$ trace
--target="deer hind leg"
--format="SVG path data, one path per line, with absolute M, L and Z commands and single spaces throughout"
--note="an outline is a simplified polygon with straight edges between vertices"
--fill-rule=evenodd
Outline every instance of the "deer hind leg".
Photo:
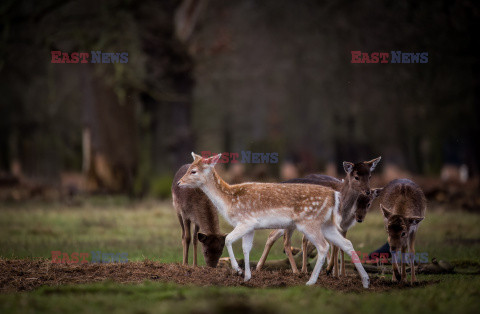
M 321 234 L 309 238 L 311 243 L 316 247 L 317 251 L 317 261 L 313 270 L 311 276 L 309 280 L 306 284 L 311 285 L 315 284 L 318 279 L 322 267 L 325 261 L 326 256 L 328 253 L 329 244 L 326 242 Z M 320 233 L 318 230 L 316 231 Z
M 249 254 L 252 248 L 253 244 L 254 234 L 254 230 L 253 230 L 243 236 L 242 241 L 242 246 L 244 255 L 245 267 L 245 273 L 244 282 L 248 281 L 251 277 L 251 273 L 249 259 Z
M 239 267 L 234 255 L 232 244 L 250 232 L 253 231 L 253 228 L 246 224 L 238 224 L 227 236 L 225 240 L 225 245 L 227 248 L 229 254 L 232 267 L 238 274 L 242 274 L 242 270 Z
M 303 236 L 302 239 L 302 268 L 301 272 L 304 273 L 308 273 L 307 265 L 308 263 L 308 241 L 304 234 Z
M 326 239 L 350 256 L 354 262 L 354 264 L 359 274 L 362 279 L 362 283 L 364 288 L 368 288 L 369 284 L 369 279 L 368 275 L 364 269 L 362 264 L 360 262 L 357 254 L 354 250 L 352 243 L 347 239 L 343 237 L 336 227 L 332 224 L 328 224 L 323 227 L 323 233 Z
M 194 250 L 193 255 L 193 265 L 196 266 L 197 266 L 197 250 L 198 238 L 199 226 L 195 224 L 194 226 L 193 237 L 193 246 Z
M 327 254 L 328 252 L 329 244 L 325 240 L 321 232 L 320 226 L 304 225 L 297 225 L 298 230 L 302 232 L 309 241 L 314 245 L 317 250 L 317 260 L 314 268 L 312 272 L 311 276 L 306 285 L 312 285 L 316 283 Z
M 284 248 L 287 255 L 292 268 L 292 270 L 294 274 L 298 274 L 298 269 L 291 250 L 291 238 L 295 229 L 291 228 L 292 229 L 287 229 L 285 230 L 284 239 Z
M 415 233 L 411 233 L 410 235 L 409 242 L 409 252 L 411 256 L 410 255 L 411 274 L 411 281 L 412 285 L 415 281 L 416 283 L 415 268 L 414 262 L 415 260 Z
M 261 270 L 268 256 L 270 250 L 273 245 L 284 233 L 284 229 L 276 229 L 278 230 L 273 230 L 269 235 L 262 255 L 258 263 L 257 262 L 256 270 Z

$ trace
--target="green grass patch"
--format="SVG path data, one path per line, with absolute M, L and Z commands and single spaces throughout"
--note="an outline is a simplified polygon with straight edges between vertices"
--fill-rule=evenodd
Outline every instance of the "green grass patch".
M 425 287 L 376 293 L 345 293 L 318 287 L 297 287 L 269 289 L 257 289 L 242 287 L 196 287 L 146 281 L 141 284 L 122 284 L 111 282 L 72 286 L 43 287 L 32 292 L 14 293 L 0 295 L 0 313 L 50 312 L 77 311 L 83 312 L 148 313 L 192 312 L 201 313 L 243 312 L 282 313 L 309 313 L 316 310 L 327 313 L 363 312 L 374 313 L 399 313 L 407 310 L 414 313 L 449 313 L 453 311 L 461 313 L 477 313 L 480 306 L 480 275 L 452 274 L 448 275 L 419 275 L 419 280 L 435 280 L 440 283 Z M 4 258 L 51 258 L 51 251 L 74 252 L 127 252 L 129 260 L 137 261 L 147 259 L 168 263 L 181 261 L 182 253 L 179 223 L 170 202 L 160 202 L 152 201 L 132 202 L 125 198 L 103 198 L 88 198 L 73 206 L 36 202 L 0 204 L 0 256 Z M 480 263 L 480 215 L 460 211 L 438 212 L 430 210 L 420 226 L 416 244 L 417 252 L 427 252 L 430 258 L 451 261 L 456 265 L 465 269 L 474 268 Z M 383 219 L 378 212 L 371 212 L 363 223 L 356 225 L 348 234 L 356 250 L 366 252 L 376 249 L 386 241 Z M 256 261 L 260 257 L 269 231 L 257 231 L 251 259 Z M 281 240 L 273 246 L 269 259 L 284 258 Z M 241 241 L 234 248 L 238 258 L 242 258 Z M 295 233 L 293 241 L 294 245 L 300 246 L 301 234 Z M 223 221 L 221 227 L 227 234 L 232 228 Z M 203 257 L 199 256 L 200 264 L 204 265 Z

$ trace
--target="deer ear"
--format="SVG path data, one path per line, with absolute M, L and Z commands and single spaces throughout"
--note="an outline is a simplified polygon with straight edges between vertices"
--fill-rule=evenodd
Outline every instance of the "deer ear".
M 344 169 L 347 174 L 350 174 L 352 172 L 354 165 L 353 163 L 344 161 L 343 164 Z
M 220 154 L 213 156 L 209 158 L 204 159 L 204 163 L 209 165 L 210 167 L 214 167 L 218 162 L 222 156 L 221 152 Z
M 406 217 L 407 220 L 410 225 L 416 225 L 421 222 L 424 218 L 425 217 L 412 216 L 414 217 Z
M 386 208 L 381 204 L 380 203 L 380 207 L 383 213 L 384 217 L 388 219 L 392 216 L 392 212 Z
M 193 158 L 194 162 L 195 161 L 202 158 L 201 156 L 196 154 L 193 152 L 191 152 L 191 154 Z
M 378 197 L 383 190 L 383 188 L 375 188 L 377 189 L 372 189 L 371 191 L 373 195 L 373 199 L 374 198 Z
M 201 243 L 205 243 L 206 239 L 207 239 L 207 235 L 206 235 L 202 233 L 198 233 L 198 235 L 197 233 L 198 239 Z
M 378 157 L 370 161 L 366 162 L 366 164 L 370 165 L 370 170 L 371 172 L 374 171 L 374 170 L 379 162 L 380 162 L 381 158 L 381 157 L 382 156 Z

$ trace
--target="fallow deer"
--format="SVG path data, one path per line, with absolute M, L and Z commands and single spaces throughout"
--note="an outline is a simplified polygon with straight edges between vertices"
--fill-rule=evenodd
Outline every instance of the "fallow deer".
M 392 255 L 393 281 L 406 281 L 406 265 L 407 259 L 405 255 L 408 248 L 409 254 L 408 262 L 409 260 L 411 267 L 411 283 L 416 281 L 414 264 L 415 254 L 415 239 L 419 224 L 424 219 L 426 210 L 426 200 L 423 192 L 419 186 L 412 181 L 407 179 L 397 179 L 392 181 L 385 187 L 380 199 L 380 205 L 384 218 L 384 223 L 388 236 L 388 241 Z M 399 249 L 402 256 L 401 263 L 401 279 L 398 268 L 398 255 L 396 254 Z
M 222 254 L 225 242 L 226 235 L 220 233 L 218 215 L 213 205 L 206 195 L 200 189 L 194 188 L 180 188 L 176 183 L 186 172 L 190 164 L 186 164 L 181 167 L 175 175 L 172 186 L 172 194 L 173 202 L 182 230 L 183 260 L 183 265 L 188 265 L 188 254 L 191 237 L 190 227 L 192 223 L 194 228 L 193 233 L 193 265 L 197 266 L 197 245 L 198 239 L 202 244 L 203 254 L 205 261 L 208 266 L 215 267 L 218 263 L 219 259 Z
M 266 243 L 264 251 L 257 265 L 256 270 L 261 270 L 266 261 L 266 259 L 271 248 L 278 239 L 282 236 L 284 236 L 284 250 L 287 255 L 291 265 L 293 273 L 299 273 L 293 256 L 288 256 L 287 243 L 285 242 L 290 236 L 285 233 L 289 230 L 277 229 L 270 233 Z M 372 189 L 372 193 L 369 196 L 362 194 L 357 199 L 354 216 L 357 222 L 362 222 L 366 215 L 367 211 L 370 207 L 373 200 L 378 196 L 382 189 L 378 188 L 379 189 Z M 334 252 L 335 246 L 331 245 L 331 253 L 328 259 L 327 273 L 331 272 L 333 267 L 334 276 L 338 277 L 339 270 L 338 261 L 338 251 Z M 309 244 L 305 237 L 302 238 L 302 272 L 307 273 L 308 255 L 304 253 L 309 251 Z M 343 252 L 342 250 L 341 260 L 342 264 L 342 276 L 345 276 L 345 270 Z M 310 179 L 302 179 L 303 183 L 310 184 L 318 184 Z M 300 183 L 300 180 L 296 180 L 296 183 Z M 337 259 L 336 262 L 333 258 Z
M 347 230 L 355 224 L 355 221 L 362 222 L 371 203 L 381 190 L 381 189 L 370 190 L 370 181 L 371 173 L 376 167 L 381 157 L 372 160 L 358 163 L 344 162 L 343 165 L 346 175 L 345 179 L 341 181 L 331 176 L 315 174 L 309 175 L 304 178 L 288 180 L 283 183 L 303 183 L 316 184 L 329 187 L 340 192 L 341 198 L 341 204 L 339 212 L 342 218 L 340 224 L 340 231 L 345 238 Z M 294 273 L 299 272 L 290 251 L 286 246 L 289 242 L 287 239 L 291 237 L 286 230 L 275 230 L 270 233 L 261 258 L 257 265 L 257 270 L 261 269 L 273 244 L 280 236 L 284 235 L 284 241 L 285 251 L 291 263 L 292 269 Z M 328 273 L 334 267 L 334 276 L 338 276 L 338 249 L 332 244 L 332 253 L 327 270 Z M 303 259 L 302 272 L 307 272 L 307 254 L 303 254 Z M 342 275 L 345 276 L 344 255 L 342 251 L 341 257 L 342 263 Z M 306 252 L 307 244 L 306 238 L 302 240 L 302 246 L 303 252 Z
M 358 258 L 350 241 L 341 236 L 338 225 L 342 218 L 339 212 L 340 202 L 340 193 L 324 186 L 305 184 L 251 183 L 232 185 L 227 184 L 216 172 L 214 168 L 222 154 L 203 160 L 201 156 L 191 153 L 194 160 L 184 176 L 178 181 L 177 185 L 193 188 L 200 188 L 210 199 L 218 211 L 234 228 L 226 237 L 225 244 L 228 250 L 233 269 L 238 273 L 242 273 L 235 258 L 231 244 L 241 238 L 245 264 L 245 281 L 249 280 L 251 276 L 249 257 L 253 242 L 254 233 L 256 229 L 286 229 L 292 231 L 298 228 L 317 249 L 318 255 L 316 264 L 307 285 L 313 285 L 317 280 L 328 250 L 328 244 L 325 239 L 338 246 L 349 255 Z M 360 262 L 354 265 L 361 276 L 363 287 L 368 288 L 369 278 Z

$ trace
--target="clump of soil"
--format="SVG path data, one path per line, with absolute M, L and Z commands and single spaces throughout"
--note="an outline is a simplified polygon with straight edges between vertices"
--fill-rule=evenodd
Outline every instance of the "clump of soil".
M 252 272 L 252 278 L 248 283 L 243 283 L 243 277 L 235 274 L 232 269 L 218 268 L 185 266 L 178 264 L 165 264 L 151 261 L 101 264 L 96 263 L 78 264 L 55 264 L 48 260 L 10 260 L 0 259 L 0 292 L 17 291 L 27 291 L 35 289 L 43 285 L 81 284 L 98 282 L 109 280 L 121 283 L 138 283 L 148 280 L 164 282 L 171 282 L 183 285 L 210 286 L 243 286 L 255 288 L 272 287 L 286 287 L 304 285 L 308 281 L 309 275 L 304 274 L 296 275 L 289 270 L 273 271 L 264 270 Z M 434 283 L 424 281 L 411 285 L 407 283 L 398 284 L 384 278 L 376 276 L 370 276 L 370 286 L 368 290 L 362 288 L 360 278 L 356 275 L 348 275 L 344 278 L 336 279 L 321 273 L 317 285 L 330 289 L 347 292 L 383 291 L 423 286 Z

